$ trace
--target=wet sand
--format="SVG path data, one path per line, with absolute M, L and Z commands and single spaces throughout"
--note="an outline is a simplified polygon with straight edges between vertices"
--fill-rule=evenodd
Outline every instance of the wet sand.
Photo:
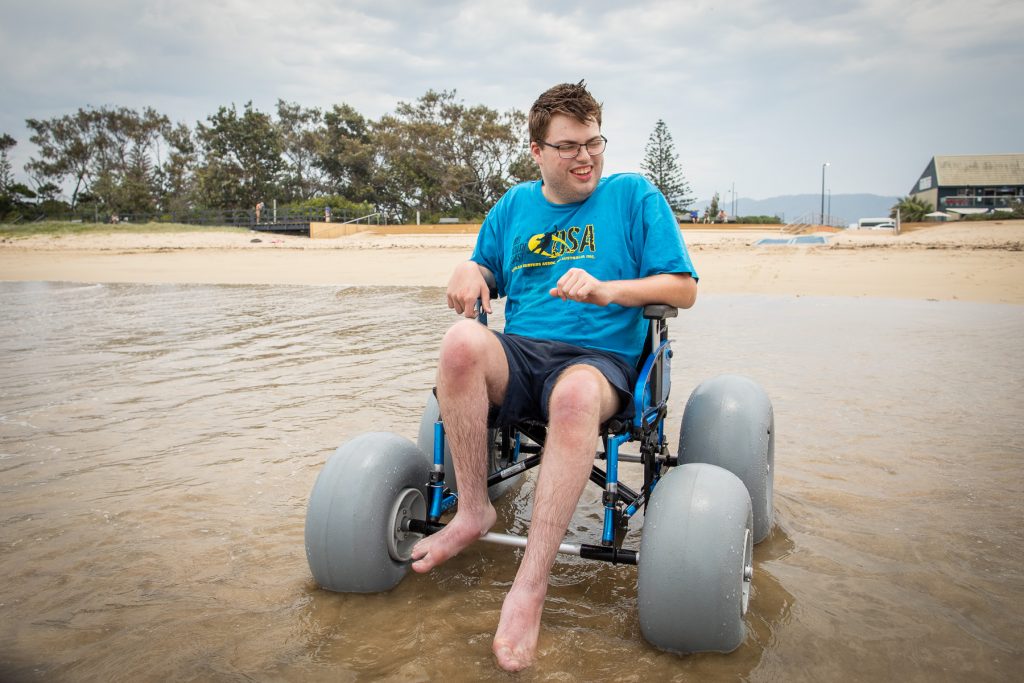
M 360 234 L 335 239 L 313 240 L 301 236 L 219 231 L 206 233 L 96 234 L 69 237 L 14 239 L 0 243 L 0 280 L 41 281 L 242 284 L 326 284 L 444 286 L 453 267 L 470 254 L 475 235 Z M 684 235 L 701 278 L 701 293 L 848 296 L 1024 303 L 1024 222 L 993 222 L 915 227 L 897 236 L 885 231 L 850 231 L 828 235 L 827 245 L 754 246 L 759 239 L 780 237 L 778 229 L 695 229 L 684 226 Z

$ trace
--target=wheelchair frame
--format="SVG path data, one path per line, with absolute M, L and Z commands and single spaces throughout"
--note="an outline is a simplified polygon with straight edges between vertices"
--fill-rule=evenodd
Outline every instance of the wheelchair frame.
M 599 544 L 561 544 L 558 552 L 595 560 L 637 566 L 637 606 L 642 636 L 655 647 L 670 652 L 730 652 L 742 644 L 753 572 L 753 545 L 767 538 L 771 530 L 774 459 L 774 418 L 770 399 L 754 381 L 738 375 L 723 375 L 704 381 L 692 391 L 681 419 L 677 452 L 670 455 L 665 435 L 672 355 L 666 319 L 678 315 L 673 307 L 656 305 L 644 307 L 649 331 L 633 396 L 634 416 L 627 422 L 613 420 L 601 427 L 603 450 L 594 455 L 607 466 L 592 465 L 590 479 L 603 489 L 603 527 Z M 304 534 L 308 564 L 317 584 L 334 592 L 372 593 L 390 590 L 405 577 L 416 541 L 443 528 L 440 517 L 458 503 L 457 480 L 446 486 L 444 427 L 432 396 L 423 415 L 417 444 L 389 431 L 364 432 L 343 443 L 326 461 L 310 493 Z M 489 432 L 489 493 L 498 497 L 516 476 L 540 464 L 546 436 L 545 425 L 527 422 Z M 621 463 L 641 463 L 644 468 L 644 484 L 638 492 L 618 480 Z M 631 520 L 642 509 L 646 517 L 638 551 L 622 547 Z M 480 540 L 525 548 L 526 537 L 490 532 Z M 620 453 L 620 447 L 629 442 L 639 443 L 639 455 Z
M 667 318 L 676 317 L 678 310 L 672 306 L 657 304 L 645 306 L 642 316 L 650 322 L 638 377 L 632 396 L 634 414 L 631 422 L 613 420 L 603 426 L 601 435 L 604 450 L 595 454 L 596 459 L 606 460 L 606 468 L 592 467 L 589 480 L 603 489 L 604 520 L 600 544 L 560 544 L 559 553 L 619 564 L 639 564 L 639 551 L 621 548 L 632 517 L 646 505 L 658 481 L 667 469 L 677 464 L 677 457 L 670 454 L 664 432 L 671 381 L 670 375 L 672 351 L 668 333 Z M 490 474 L 487 481 L 488 488 L 540 465 L 546 434 L 544 424 L 524 422 L 499 429 L 501 461 L 511 463 Z M 442 530 L 441 516 L 457 504 L 458 495 L 445 486 L 445 434 L 442 420 L 439 416 L 434 424 L 433 461 L 428 487 L 428 520 L 408 519 L 403 524 L 402 530 L 427 535 Z M 644 484 L 639 492 L 619 481 L 620 462 L 641 463 L 644 468 Z M 526 537 L 490 532 L 479 540 L 525 548 Z M 620 447 L 631 442 L 639 442 L 639 455 L 620 454 Z M 479 321 L 486 326 L 486 315 L 481 312 Z

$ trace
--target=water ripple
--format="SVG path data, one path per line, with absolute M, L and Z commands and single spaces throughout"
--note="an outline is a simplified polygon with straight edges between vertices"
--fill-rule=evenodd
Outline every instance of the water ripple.
M 364 430 L 391 430 L 414 440 L 445 330 L 455 319 L 438 288 L 81 285 L 0 282 L 0 556 L 3 665 L 52 679 L 486 679 L 494 677 L 489 642 L 520 551 L 477 544 L 430 576 L 410 576 L 388 595 L 331 595 L 312 586 L 302 546 L 306 498 L 323 460 L 341 442 Z M 675 347 L 670 433 L 674 438 L 687 394 L 701 379 L 725 372 L 748 374 L 760 381 L 774 401 L 777 432 L 776 529 L 754 553 L 757 566 L 746 644 L 734 655 L 679 658 L 644 645 L 636 615 L 635 568 L 564 559 L 554 565 L 541 640 L 537 677 L 557 679 L 948 679 L 968 670 L 973 680 L 1010 679 L 1024 622 L 1010 606 L 1023 599 L 1024 485 L 1017 472 L 1024 444 L 1024 365 L 1017 348 L 1024 333 L 1024 307 L 971 304 L 794 297 L 708 297 L 672 324 Z M 500 530 L 522 533 L 529 529 L 534 473 L 499 505 Z M 570 527 L 571 542 L 593 542 L 602 526 L 600 492 L 588 488 Z

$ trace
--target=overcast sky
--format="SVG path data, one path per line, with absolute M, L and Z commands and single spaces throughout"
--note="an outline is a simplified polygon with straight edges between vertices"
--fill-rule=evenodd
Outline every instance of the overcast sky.
M 271 113 L 278 98 L 321 109 L 344 101 L 373 119 L 432 90 L 454 89 L 466 104 L 526 110 L 539 93 L 554 83 L 585 79 L 604 106 L 605 172 L 638 171 L 646 142 L 659 117 L 668 123 L 685 176 L 700 199 L 715 193 L 755 198 L 821 192 L 823 162 L 830 162 L 825 182 L 832 195 L 861 192 L 904 196 L 933 155 L 1024 152 L 1024 86 L 1024 2 L 1017 0 L 733 0 L 729 2 L 593 0 L 589 2 L 329 0 L 0 0 L 0 129 L 19 141 L 12 158 L 17 173 L 34 152 L 24 120 L 65 115 L 85 106 L 151 107 L 192 127 L 223 105 L 252 103 Z

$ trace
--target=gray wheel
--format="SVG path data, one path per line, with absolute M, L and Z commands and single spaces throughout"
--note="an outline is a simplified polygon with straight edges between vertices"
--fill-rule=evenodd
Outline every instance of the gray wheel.
M 422 452 L 426 455 L 428 464 L 432 464 L 434 443 L 434 427 L 439 415 L 439 408 L 435 395 L 431 392 L 428 396 L 427 403 L 422 417 L 417 440 L 417 444 Z M 508 460 L 502 460 L 500 448 L 500 432 L 496 429 L 490 429 L 488 433 L 489 453 L 488 473 L 492 473 L 510 464 Z M 444 457 L 445 483 L 453 492 L 457 492 L 457 482 L 449 445 L 446 439 Z M 519 481 L 519 474 L 490 488 L 488 494 L 492 501 L 496 500 L 501 497 L 507 492 Z
M 429 476 L 429 469 L 419 449 L 407 439 L 391 433 L 376 432 L 363 434 L 340 446 L 329 458 L 316 480 L 309 499 L 305 528 L 305 542 L 307 559 L 315 581 L 325 589 L 341 592 L 381 592 L 393 588 L 405 575 L 412 546 L 419 537 L 401 530 L 401 522 L 411 517 L 425 518 L 425 489 Z
M 733 375 L 722 375 L 701 383 L 688 398 L 681 424 L 678 452 L 679 464 L 703 462 L 720 466 L 737 475 L 747 488 L 753 505 L 754 543 L 759 543 L 767 537 L 771 529 L 773 513 L 774 443 L 773 408 L 765 392 L 749 378 Z
M 683 654 L 708 651 L 731 652 L 742 643 L 745 633 L 743 618 L 746 613 L 753 570 L 752 557 L 752 516 L 749 496 L 741 481 L 733 474 L 719 467 L 706 464 L 688 464 L 672 470 L 656 484 L 644 519 L 638 567 L 638 602 L 641 630 L 645 639 L 659 649 Z

